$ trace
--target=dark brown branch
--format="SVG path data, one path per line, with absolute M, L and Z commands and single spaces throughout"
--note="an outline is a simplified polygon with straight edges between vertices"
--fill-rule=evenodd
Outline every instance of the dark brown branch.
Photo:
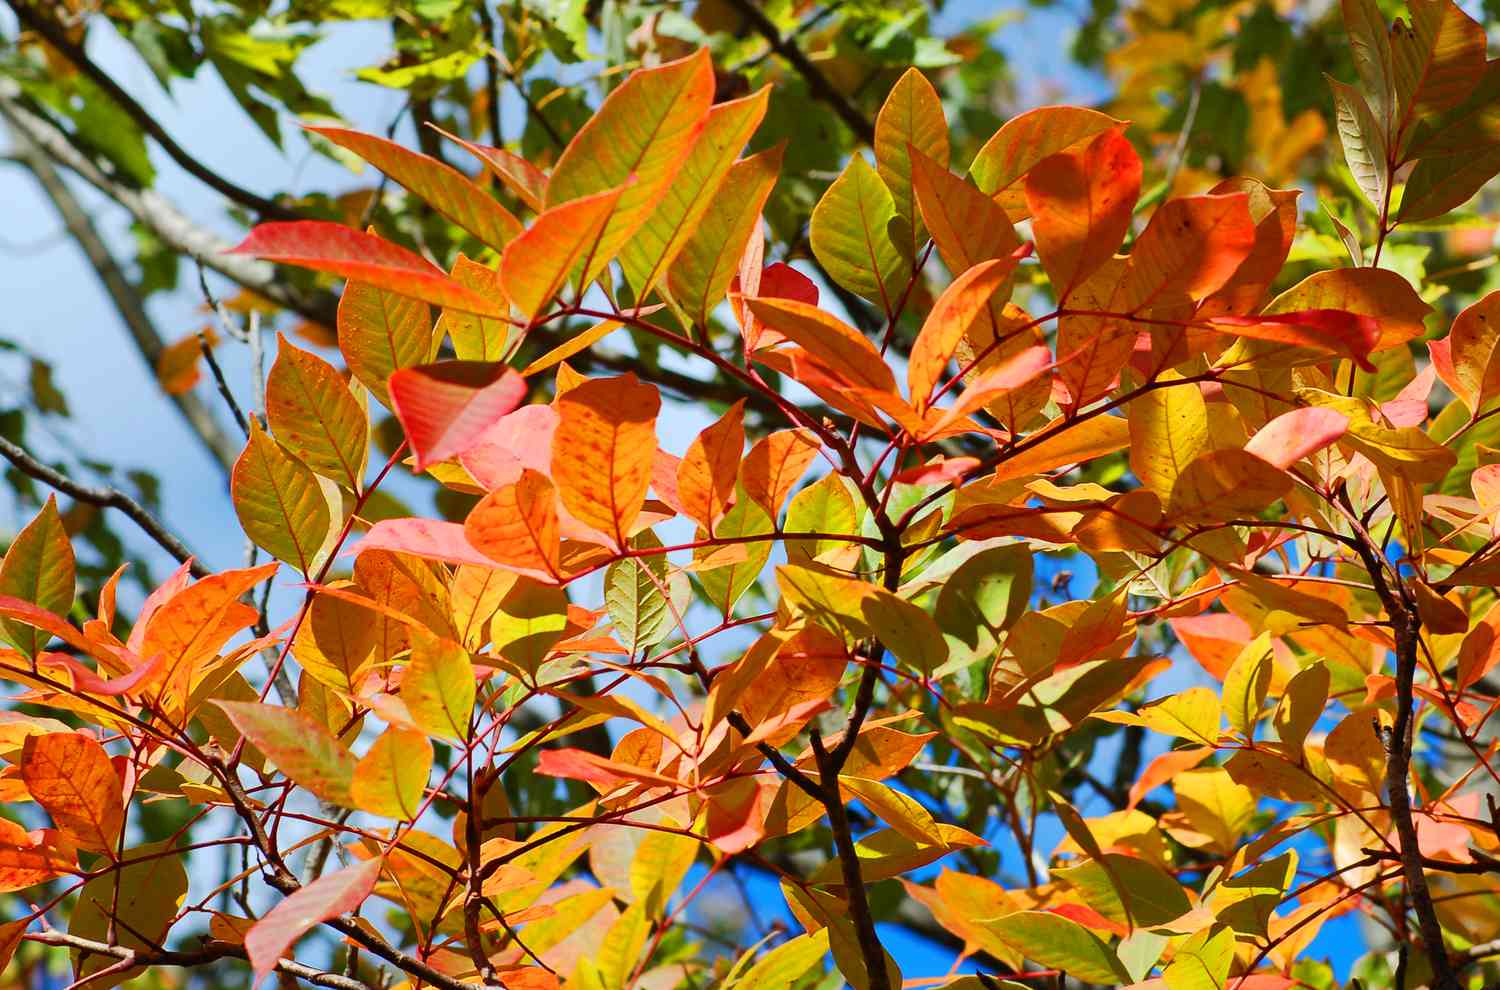
M 755 0 L 729 0 L 730 6 L 738 13 L 765 39 L 772 50 L 790 64 L 803 78 L 814 96 L 830 106 L 836 114 L 864 144 L 874 144 L 874 127 L 847 98 L 843 93 L 838 90 L 798 46 L 794 41 L 783 36 L 777 27 L 756 4 Z
M 22 0 L 6 0 L 22 25 L 40 36 L 101 90 L 175 162 L 190 174 L 234 202 L 268 219 L 291 220 L 300 218 L 295 211 L 241 187 L 219 175 L 193 157 L 174 140 L 151 114 L 115 81 L 112 75 L 94 63 L 80 45 L 74 43 L 60 26 Z
M 98 506 L 117 509 L 132 520 L 155 542 L 181 563 L 192 561 L 190 569 L 194 576 L 201 578 L 212 574 L 181 541 L 163 526 L 131 496 L 115 488 L 87 486 L 73 481 L 61 473 L 34 458 L 17 445 L 0 436 L 0 453 L 23 473 L 77 500 Z

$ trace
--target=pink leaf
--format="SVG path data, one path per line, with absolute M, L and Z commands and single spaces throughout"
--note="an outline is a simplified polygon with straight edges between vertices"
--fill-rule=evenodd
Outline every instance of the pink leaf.
M 1344 435 L 1349 425 L 1348 417 L 1332 409 L 1319 407 L 1307 407 L 1293 410 L 1277 417 L 1262 427 L 1246 445 L 1245 450 L 1284 470 L 1301 459 L 1331 444 Z
M 510 315 L 504 300 L 488 298 L 458 283 L 421 256 L 380 237 L 336 223 L 324 221 L 269 222 L 255 227 L 243 242 L 227 253 L 243 254 L 333 274 L 447 308 L 500 318 Z
M 347 552 L 351 556 L 373 549 L 388 550 L 457 565 L 469 565 L 509 571 L 552 583 L 556 577 L 543 571 L 504 565 L 480 552 L 467 540 L 463 523 L 414 517 L 378 521 L 361 540 Z
M 446 361 L 398 370 L 390 376 L 388 386 L 395 413 L 400 420 L 415 454 L 415 466 L 419 471 L 472 449 L 487 430 L 522 403 L 527 391 L 525 380 L 511 368 L 499 363 L 464 361 Z
M 382 864 L 380 858 L 372 860 L 329 874 L 294 892 L 257 922 L 245 935 L 244 946 L 254 969 L 254 986 L 273 970 L 283 954 L 304 934 L 316 925 L 344 914 L 358 907 L 370 894 L 379 876 Z
M 504 416 L 481 434 L 474 446 L 460 455 L 460 463 L 485 490 L 492 490 L 515 481 L 524 467 L 550 476 L 552 441 L 558 422 L 558 414 L 551 405 L 535 404 L 519 408 Z

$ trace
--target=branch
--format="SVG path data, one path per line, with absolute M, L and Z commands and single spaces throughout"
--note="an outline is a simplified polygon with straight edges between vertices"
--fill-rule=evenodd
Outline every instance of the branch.
M 268 219 L 292 220 L 300 218 L 295 211 L 243 188 L 217 174 L 187 153 L 165 130 L 155 118 L 115 81 L 112 75 L 93 62 L 81 46 L 74 43 L 60 27 L 32 8 L 23 0 L 6 0 L 22 25 L 40 36 L 110 98 L 134 122 L 161 147 L 166 154 L 187 172 L 228 198 Z
M 215 940 L 206 940 L 202 949 L 196 951 L 150 950 L 129 948 L 83 938 L 69 933 L 53 930 L 23 934 L 25 940 L 42 944 L 69 948 L 126 961 L 131 965 L 187 967 L 205 966 L 222 959 L 247 959 L 244 946 Z M 314 984 L 339 990 L 371 990 L 367 984 L 353 978 L 323 971 L 289 959 L 281 959 L 275 967 L 282 972 Z
M 138 189 L 117 177 L 112 169 L 77 150 L 66 133 L 22 104 L 18 85 L 0 78 L 0 115 L 54 162 L 69 169 L 124 208 L 171 249 L 195 259 L 207 267 L 267 299 L 306 318 L 330 327 L 336 325 L 337 297 L 328 291 L 305 291 L 278 277 L 275 265 L 246 256 L 224 253 L 232 246 L 194 221 L 153 189 Z
M 74 482 L 61 473 L 37 460 L 11 441 L 0 436 L 0 453 L 22 472 L 77 500 L 98 506 L 118 509 L 133 521 L 155 542 L 181 563 L 191 562 L 190 571 L 197 578 L 207 577 L 212 571 L 199 562 L 193 553 L 130 495 L 112 487 L 91 487 Z
M 754 0 L 729 0 L 730 6 L 744 18 L 767 42 L 772 50 L 782 57 L 803 77 L 814 96 L 829 105 L 864 144 L 874 144 L 874 127 L 847 98 L 828 79 L 791 38 L 784 37 L 776 26 L 756 4 Z
M 138 292 L 122 270 L 99 233 L 90 216 L 49 160 L 27 133 L 13 126 L 11 132 L 17 148 L 16 160 L 31 171 L 61 217 L 67 230 L 86 256 L 130 334 L 138 351 L 154 376 L 160 356 L 166 345 L 152 321 Z M 170 396 L 173 403 L 212 457 L 227 471 L 239 454 L 239 445 L 222 430 L 217 420 L 199 397 L 189 392 Z

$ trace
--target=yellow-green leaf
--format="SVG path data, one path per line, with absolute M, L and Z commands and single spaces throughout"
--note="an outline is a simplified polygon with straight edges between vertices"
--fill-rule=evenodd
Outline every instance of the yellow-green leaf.
M 855 154 L 837 180 L 827 190 L 812 213 L 810 236 L 813 253 L 830 277 L 841 286 L 880 305 L 887 314 L 894 312 L 911 271 L 911 261 L 891 238 L 890 225 L 896 214 L 895 202 L 889 189 L 861 154 Z
M 66 615 L 72 607 L 75 589 L 75 557 L 56 504 L 55 496 L 50 495 L 40 511 L 15 537 L 0 564 L 0 594 L 31 603 L 57 615 Z M 33 626 L 9 620 L 0 620 L 0 631 L 7 641 L 32 658 L 47 644 L 51 637 Z
M 401 820 L 412 820 L 421 808 L 423 795 L 431 769 L 434 748 L 426 735 L 415 730 L 391 726 L 376 739 L 367 752 L 357 763 L 351 789 L 352 800 L 361 810 L 383 817 Z
M 313 472 L 252 421 L 251 435 L 244 450 L 234 466 L 231 478 L 231 495 L 241 526 L 252 541 L 271 555 L 300 569 L 304 575 L 311 576 L 318 562 L 319 552 L 329 532 L 330 518 L 328 504 Z
M 275 438 L 313 470 L 356 492 L 361 488 L 368 447 L 366 413 L 336 370 L 318 356 L 297 347 L 281 336 L 276 359 L 266 381 L 266 414 Z

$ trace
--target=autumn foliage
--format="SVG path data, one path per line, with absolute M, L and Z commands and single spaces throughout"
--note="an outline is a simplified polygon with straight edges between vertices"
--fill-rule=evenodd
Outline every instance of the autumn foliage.
M 1041 107 L 1007 121 L 969 163 L 952 162 L 942 101 L 920 70 L 901 76 L 876 120 L 872 159 L 857 151 L 810 212 L 805 249 L 827 282 L 765 255 L 762 213 L 782 167 L 783 146 L 740 157 L 768 109 L 766 90 L 719 102 L 707 51 L 631 73 L 548 167 L 457 138 L 446 146 L 473 174 L 368 133 L 319 128 L 473 238 L 450 271 L 373 230 L 315 220 L 261 223 L 235 251 L 343 279 L 335 361 L 282 338 L 230 489 L 243 532 L 272 562 L 211 574 L 184 562 L 127 626 L 115 612 L 116 574 L 87 618 L 74 607 L 74 555 L 53 502 L 16 538 L 0 571 L 4 677 L 20 689 L 0 721 L 0 892 L 25 892 L 0 930 L 0 959 L 27 942 L 67 948 L 78 985 L 103 990 L 155 969 L 215 965 L 345 990 L 374 986 L 583 990 L 939 986 L 968 990 L 1039 980 L 1186 990 L 1276 990 L 1315 983 L 1307 949 L 1328 920 L 1357 912 L 1397 947 L 1397 986 L 1476 987 L 1493 978 L 1500 934 L 1496 671 L 1500 655 L 1500 292 L 1452 316 L 1379 259 L 1389 240 L 1466 202 L 1500 166 L 1484 147 L 1500 106 L 1483 30 L 1450 0 L 1416 0 L 1392 28 L 1371 0 L 1343 4 L 1359 80 L 1333 80 L 1340 140 L 1372 219 L 1368 239 L 1348 230 L 1349 262 L 1284 282 L 1300 196 L 1245 176 L 1181 197 L 1147 189 L 1129 122 L 1083 107 Z M 796 926 L 721 945 L 677 924 L 710 877 L 741 867 L 775 877 Z M 902 971 L 878 923 L 914 910 L 967 968 Z M 400 474 L 425 475 L 468 502 L 460 518 L 391 515 L 380 486 Z M 712 369 L 734 388 L 662 395 L 661 368 Z M 641 355 L 612 374 L 584 376 L 573 360 L 608 339 Z M 1085 757 L 1132 736 L 1150 757 L 1113 780 Z M 226 853 L 235 865 L 226 886 L 208 890 L 191 864 Z M 270 583 L 298 589 L 300 608 L 266 615 Z M 165 803 L 189 808 L 165 837 L 144 824 Z M 682 442 L 683 405 L 713 421 Z M 371 426 L 382 406 L 400 422 L 392 443 Z M 872 333 L 849 315 L 860 300 L 880 316 Z M 1063 794 L 1082 774 L 1088 802 Z

